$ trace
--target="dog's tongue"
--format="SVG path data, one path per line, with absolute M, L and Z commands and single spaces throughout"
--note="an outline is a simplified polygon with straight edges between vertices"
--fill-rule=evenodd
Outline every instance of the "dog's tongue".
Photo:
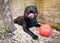
M 34 14 L 32 13 L 31 13 L 27 16 L 30 18 L 34 18 Z

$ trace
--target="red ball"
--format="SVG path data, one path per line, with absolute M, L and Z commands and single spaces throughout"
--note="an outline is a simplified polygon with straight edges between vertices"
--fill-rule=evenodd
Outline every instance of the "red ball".
M 38 32 L 39 30 L 39 34 L 43 36 L 50 36 L 52 32 L 52 27 L 48 24 L 44 24 L 40 26 Z

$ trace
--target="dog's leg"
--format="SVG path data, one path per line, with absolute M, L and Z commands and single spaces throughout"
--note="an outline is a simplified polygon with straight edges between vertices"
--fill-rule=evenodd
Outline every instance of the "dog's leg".
M 34 26 L 39 27 L 42 25 L 40 24 L 38 24 L 37 20 L 34 21 L 36 21 L 36 25 Z
M 32 32 L 31 32 L 27 26 L 26 22 L 24 20 L 23 23 L 23 28 L 25 32 L 29 34 L 29 35 L 33 37 L 33 39 L 36 39 L 34 40 L 38 39 L 38 36 L 36 35 Z
M 41 25 L 37 23 L 36 24 L 35 26 L 37 27 L 40 27 Z
M 37 18 L 35 18 L 31 20 L 32 22 L 31 23 L 35 25 L 33 26 L 39 27 L 42 25 L 38 24 L 37 20 L 35 19 Z

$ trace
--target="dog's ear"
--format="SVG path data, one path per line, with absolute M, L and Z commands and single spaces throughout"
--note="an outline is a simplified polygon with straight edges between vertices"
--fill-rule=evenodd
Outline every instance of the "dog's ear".
M 36 14 L 38 14 L 38 10 L 36 6 L 32 6 L 34 9 Z
M 27 16 L 27 6 L 24 11 L 24 17 Z

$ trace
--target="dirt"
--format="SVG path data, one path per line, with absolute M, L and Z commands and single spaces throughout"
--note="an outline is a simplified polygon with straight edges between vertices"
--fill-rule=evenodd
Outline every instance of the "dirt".
M 33 40 L 32 37 L 25 32 L 23 31 L 23 27 L 17 24 L 15 24 L 15 27 L 18 29 L 12 33 L 16 34 L 13 36 L 13 39 L 17 40 L 19 43 L 42 43 L 51 42 L 53 40 L 54 42 L 55 39 L 59 39 L 59 36 L 60 32 L 54 29 L 53 30 L 52 34 L 48 37 L 41 36 L 38 31 L 38 28 L 37 27 L 33 27 L 29 29 L 36 34 L 39 38 L 38 40 Z

